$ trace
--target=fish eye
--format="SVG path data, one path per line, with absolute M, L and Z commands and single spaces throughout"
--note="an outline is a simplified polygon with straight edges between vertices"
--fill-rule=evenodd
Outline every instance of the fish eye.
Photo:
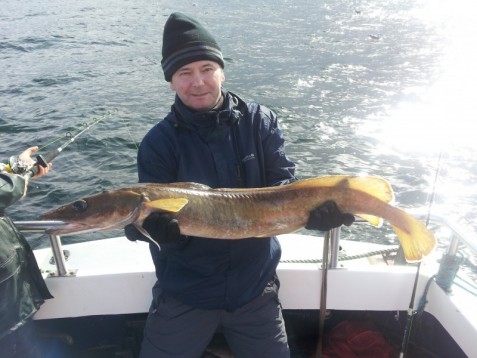
M 78 200 L 72 204 L 73 208 L 74 208 L 79 211 L 83 211 L 87 209 L 88 205 L 86 201 L 84 200 Z

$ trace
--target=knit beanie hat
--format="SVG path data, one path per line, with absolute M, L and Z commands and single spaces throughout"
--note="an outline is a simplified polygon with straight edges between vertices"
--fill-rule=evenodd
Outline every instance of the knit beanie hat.
M 163 37 L 162 58 L 161 63 L 166 81 L 170 82 L 174 73 L 181 67 L 189 63 L 202 60 L 211 60 L 218 63 L 224 69 L 224 62 L 221 50 L 214 38 L 198 21 L 187 16 L 177 12 L 170 15 L 164 27 Z

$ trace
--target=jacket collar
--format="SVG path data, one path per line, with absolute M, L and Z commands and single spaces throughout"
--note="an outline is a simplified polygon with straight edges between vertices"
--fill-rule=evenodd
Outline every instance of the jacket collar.
M 185 106 L 176 94 L 175 102 L 171 109 L 172 116 L 167 119 L 175 124 L 173 125 L 184 127 L 190 130 L 197 132 L 202 139 L 207 142 L 222 140 L 227 136 L 232 126 L 237 123 L 242 115 L 238 109 L 240 99 L 236 96 L 226 90 L 222 90 L 222 94 L 224 99 L 222 106 L 219 110 L 200 112 L 196 112 Z

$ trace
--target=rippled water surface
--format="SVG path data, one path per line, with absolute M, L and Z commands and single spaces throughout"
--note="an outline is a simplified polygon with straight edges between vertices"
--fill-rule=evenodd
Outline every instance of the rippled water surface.
M 300 178 L 330 174 L 370 174 L 383 176 L 392 183 L 397 201 L 402 207 L 438 210 L 474 231 L 477 225 L 476 147 L 472 125 L 476 112 L 474 105 L 476 72 L 475 67 L 475 25 L 471 15 L 476 6 L 468 0 L 448 1 L 403 0 L 309 1 L 243 0 L 219 1 L 115 0 L 49 1 L 3 0 L 0 15 L 0 155 L 5 159 L 31 145 L 45 146 L 74 132 L 83 124 L 108 113 L 112 114 L 83 135 L 54 161 L 54 172 L 31 185 L 28 197 L 9 211 L 15 220 L 36 219 L 41 212 L 103 189 L 132 184 L 137 181 L 135 162 L 137 147 L 146 131 L 167 114 L 174 97 L 163 77 L 160 66 L 163 25 L 171 11 L 182 11 L 198 18 L 216 36 L 226 58 L 226 87 L 244 98 L 265 104 L 277 112 L 287 139 L 287 153 L 298 164 L 297 173 Z M 396 242 L 390 231 L 359 226 L 343 232 L 347 238 Z M 444 246 L 448 237 L 443 233 L 438 239 Z M 45 148 L 45 152 L 58 146 L 60 141 Z

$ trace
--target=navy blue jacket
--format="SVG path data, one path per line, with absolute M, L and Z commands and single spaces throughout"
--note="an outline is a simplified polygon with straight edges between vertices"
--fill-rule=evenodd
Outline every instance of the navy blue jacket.
M 215 188 L 261 187 L 278 185 L 294 181 L 294 165 L 285 155 L 284 140 L 278 125 L 276 115 L 266 107 L 253 103 L 246 103 L 232 93 L 224 91 L 224 103 L 221 110 L 208 112 L 194 112 L 184 106 L 177 96 L 169 114 L 146 134 L 140 146 L 138 154 L 138 165 L 139 181 L 164 183 L 181 182 L 196 182 Z M 276 238 L 251 238 L 239 240 L 218 240 L 186 236 L 176 243 L 163 246 L 160 252 L 155 245 L 149 245 L 156 268 L 157 277 L 164 292 L 187 304 L 197 308 L 233 310 L 244 305 L 261 294 L 266 285 L 273 277 L 281 255 L 280 246 Z

